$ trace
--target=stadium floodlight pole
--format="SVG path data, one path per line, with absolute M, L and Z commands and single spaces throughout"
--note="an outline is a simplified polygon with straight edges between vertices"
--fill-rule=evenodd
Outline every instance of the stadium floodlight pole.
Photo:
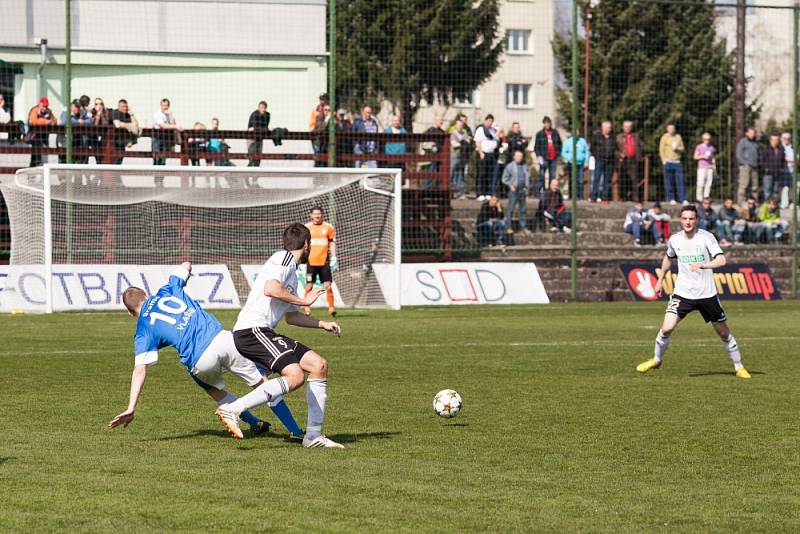
M 791 190 L 792 222 L 791 240 L 792 248 L 792 264 L 791 284 L 792 298 L 797 300 L 798 243 L 797 238 L 798 210 L 797 206 L 798 154 L 798 92 L 800 88 L 799 78 L 800 62 L 798 46 L 798 33 L 800 26 L 798 19 L 800 15 L 800 5 L 795 1 L 793 12 L 793 65 L 792 88 L 792 143 L 794 150 L 794 160 L 792 168 L 792 185 Z
M 336 35 L 336 0 L 329 0 L 328 4 L 329 8 L 329 51 L 328 74 L 328 91 L 329 103 L 331 110 L 331 115 L 328 126 L 328 167 L 335 167 L 336 142 L 335 137 L 337 112 L 336 103 L 336 60 L 337 56 L 336 51 L 337 44 Z
M 71 17 L 71 0 L 65 0 L 65 56 L 64 79 L 64 103 L 67 109 L 67 118 L 65 128 L 66 132 L 65 139 L 66 161 L 68 164 L 73 163 L 72 145 L 73 133 L 70 108 L 71 104 L 71 31 L 72 24 Z
M 578 66 L 578 0 L 573 0 L 572 21 L 572 84 L 571 107 L 572 152 L 570 190 L 572 203 L 571 240 L 570 248 L 571 254 L 571 299 L 575 300 L 577 296 L 577 137 L 576 126 L 578 122 L 577 96 Z

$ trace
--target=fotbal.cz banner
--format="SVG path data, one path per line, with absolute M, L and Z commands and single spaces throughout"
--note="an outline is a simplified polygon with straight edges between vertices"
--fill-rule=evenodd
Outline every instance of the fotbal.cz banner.
M 739 263 L 731 264 L 714 270 L 714 280 L 720 298 L 724 300 L 781 300 L 781 293 L 767 264 L 763 263 Z M 621 264 L 620 268 L 628 286 L 636 300 L 645 301 L 657 300 L 655 289 L 657 278 L 661 272 L 660 265 L 644 263 L 633 263 L 629 264 Z M 664 278 L 662 298 L 664 301 L 672 293 L 677 277 L 677 266 L 673 265 L 670 274 Z
M 55 311 L 98 310 L 123 310 L 122 294 L 129 286 L 138 286 L 151 295 L 167 282 L 176 265 L 97 265 L 87 264 L 65 265 L 57 264 L 52 267 L 53 306 Z M 0 266 L 0 311 L 9 312 L 16 310 L 45 310 L 45 270 L 43 265 L 15 266 Z M 227 265 L 193 265 L 192 275 L 186 287 L 187 294 L 207 309 L 240 308 L 240 301 Z

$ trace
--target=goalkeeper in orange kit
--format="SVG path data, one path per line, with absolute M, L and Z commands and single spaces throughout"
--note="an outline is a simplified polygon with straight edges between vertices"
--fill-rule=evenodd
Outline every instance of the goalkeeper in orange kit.
M 311 231 L 311 248 L 307 264 L 306 281 L 306 295 L 311 291 L 317 278 L 322 282 L 327 297 L 328 309 L 331 316 L 335 317 L 334 295 L 332 287 L 332 273 L 338 271 L 338 265 L 336 254 L 335 232 L 333 226 L 324 221 L 322 207 L 313 207 L 311 211 L 311 221 L 305 225 Z M 310 315 L 311 311 L 309 306 L 304 308 L 306 315 Z

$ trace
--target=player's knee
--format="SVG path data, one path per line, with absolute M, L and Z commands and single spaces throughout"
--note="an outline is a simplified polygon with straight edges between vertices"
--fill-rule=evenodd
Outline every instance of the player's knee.
M 302 370 L 299 366 L 293 365 L 293 366 L 286 368 L 282 374 L 283 377 L 286 382 L 289 389 L 294 390 L 302 386 L 305 380 L 305 375 Z
M 315 378 L 322 378 L 327 377 L 328 368 L 328 364 L 326 359 L 315 353 L 305 362 L 304 369 L 311 376 Z

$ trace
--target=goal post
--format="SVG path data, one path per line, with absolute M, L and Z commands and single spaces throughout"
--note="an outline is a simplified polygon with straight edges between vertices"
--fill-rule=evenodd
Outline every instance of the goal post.
M 187 260 L 195 264 L 195 277 L 186 290 L 207 308 L 236 308 L 243 304 L 256 273 L 271 254 L 282 248 L 282 231 L 291 222 L 309 223 L 311 207 L 319 206 L 335 228 L 339 269 L 333 276 L 336 307 L 383 308 L 400 309 L 401 218 L 401 170 L 293 167 L 204 167 L 135 165 L 69 165 L 57 164 L 21 170 L 0 184 L 8 208 L 11 231 L 11 257 L 9 266 L 0 266 L 0 311 L 46 312 L 88 309 L 122 309 L 121 291 L 133 284 L 152 292 L 165 283 L 172 266 Z M 306 281 L 299 280 L 299 295 Z M 325 305 L 324 295 L 316 304 Z

